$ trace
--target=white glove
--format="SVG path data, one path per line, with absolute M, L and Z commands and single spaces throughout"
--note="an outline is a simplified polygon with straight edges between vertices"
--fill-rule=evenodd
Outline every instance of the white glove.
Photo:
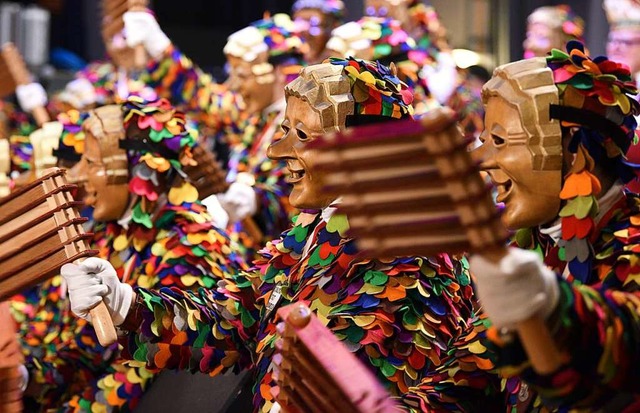
M 21 377 L 20 389 L 23 393 L 24 392 L 28 386 L 29 380 L 29 374 L 28 370 L 25 365 L 21 364 L 18 367 L 19 373 L 20 371 Z
M 546 267 L 537 253 L 517 248 L 508 248 L 508 255 L 501 259 L 500 264 L 494 264 L 480 255 L 473 255 L 470 260 L 470 268 L 476 284 L 476 292 L 485 312 L 494 325 L 498 328 L 513 328 L 518 322 L 523 321 L 535 315 L 545 318 L 549 316 L 557 306 L 560 293 L 557 277 L 555 273 Z
M 95 307 L 103 298 L 113 321 L 116 326 L 123 323 L 130 308 L 133 296 L 133 290 L 130 285 L 120 282 L 112 265 L 107 260 L 92 257 L 87 259 L 79 265 L 71 264 L 65 264 L 61 269 L 61 274 L 67 283 L 72 312 L 79 317 L 90 321 L 89 310 Z
M 16 89 L 16 94 L 19 105 L 26 112 L 31 112 L 34 108 L 47 106 L 47 95 L 45 90 L 42 85 L 36 82 L 35 82 L 24 85 L 19 85 Z
M 93 104 L 97 102 L 97 96 L 95 88 L 89 80 L 84 78 L 80 78 L 72 81 L 66 85 L 64 90 L 60 95 L 60 99 L 70 104 L 76 108 L 81 109 Z
M 427 79 L 427 85 L 433 97 L 441 104 L 446 104 L 458 85 L 458 75 L 456 65 L 452 56 L 446 52 L 440 52 L 437 57 L 437 63 L 436 67 L 427 65 L 423 67 L 421 75 Z
M 217 196 L 216 195 L 212 195 L 202 200 L 202 204 L 205 205 L 210 215 L 215 226 L 222 229 L 226 228 L 229 222 L 229 215 L 226 211 L 222 206 Z
M 129 47 L 133 47 L 142 44 L 149 55 L 155 59 L 160 57 L 164 51 L 168 48 L 171 43 L 170 39 L 166 35 L 160 27 L 154 16 L 148 12 L 144 11 L 131 11 L 124 13 L 123 17 L 125 29 L 126 42 Z
M 234 223 L 242 220 L 247 217 L 254 215 L 257 211 L 257 197 L 255 191 L 252 186 L 238 182 L 234 182 L 230 186 L 226 193 L 218 195 L 218 199 L 224 210 L 228 213 L 230 222 Z

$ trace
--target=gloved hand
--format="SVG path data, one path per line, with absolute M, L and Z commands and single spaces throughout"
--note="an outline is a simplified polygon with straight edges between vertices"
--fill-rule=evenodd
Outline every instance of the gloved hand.
M 226 228 L 229 222 L 229 215 L 226 211 L 222 206 L 217 196 L 215 195 L 211 195 L 206 198 L 202 200 L 202 204 L 206 206 L 208 211 L 212 218 L 213 222 L 215 226 L 222 229 Z
M 72 81 L 67 84 L 63 92 L 62 91 L 59 98 L 63 101 L 68 103 L 78 109 L 82 109 L 97 102 L 97 96 L 95 88 L 90 81 L 84 78 L 80 78 Z
M 255 191 L 252 186 L 239 182 L 233 182 L 224 194 L 217 195 L 220 203 L 229 216 L 229 219 L 232 223 L 240 221 L 247 217 L 254 215 L 257 211 L 257 199 Z
M 124 13 L 123 17 L 124 21 L 126 40 L 128 46 L 133 47 L 142 44 L 149 55 L 155 59 L 159 58 L 172 42 L 169 39 L 160 27 L 154 16 L 150 13 L 146 11 L 130 11 Z
M 18 367 L 21 376 L 20 389 L 23 393 L 25 391 L 29 383 L 29 374 L 28 370 L 25 365 L 21 364 Z
M 437 66 L 424 65 L 421 75 L 427 79 L 427 85 L 432 96 L 440 103 L 444 105 L 446 104 L 458 85 L 458 75 L 456 65 L 454 60 L 450 53 L 444 52 L 440 52 L 436 58 Z
M 16 97 L 21 108 L 26 112 L 32 112 L 34 108 L 46 106 L 48 100 L 46 92 L 42 85 L 36 82 L 35 82 L 24 85 L 19 85 L 16 89 Z
M 130 285 L 120 282 L 112 265 L 107 260 L 92 257 L 87 259 L 79 265 L 71 264 L 65 264 L 61 269 L 61 274 L 67 283 L 72 312 L 79 317 L 90 321 L 89 310 L 94 307 L 103 299 L 109 311 L 115 327 L 123 323 L 131 305 L 133 296 L 133 291 Z
M 470 260 L 471 273 L 475 277 L 476 291 L 481 305 L 491 321 L 498 328 L 513 328 L 518 322 L 523 321 L 535 315 L 545 318 L 549 316 L 557 306 L 560 293 L 557 277 L 555 273 L 546 267 L 537 253 L 517 248 L 509 248 L 507 256 L 503 257 L 497 265 L 477 254 L 472 256 Z

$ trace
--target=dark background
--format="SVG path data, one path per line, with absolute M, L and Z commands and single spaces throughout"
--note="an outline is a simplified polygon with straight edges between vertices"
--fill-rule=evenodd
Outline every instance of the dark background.
M 229 34 L 262 17 L 263 11 L 268 10 L 273 13 L 290 11 L 293 0 L 152 0 L 151 4 L 163 29 L 178 47 L 205 69 L 216 72 L 224 63 L 222 49 Z M 503 43 L 504 51 L 498 54 L 498 63 L 521 58 L 523 52 L 522 45 L 526 28 L 526 16 L 538 6 L 567 3 L 587 22 L 586 40 L 592 54 L 603 54 L 608 27 L 601 4 L 602 0 L 491 0 L 491 25 L 500 20 L 504 23 L 493 44 Z M 87 61 L 104 57 L 104 50 L 99 33 L 100 22 L 99 7 L 100 0 L 39 0 L 35 1 L 17 0 L 23 4 L 38 4 L 52 11 L 50 47 L 63 47 L 76 53 Z M 362 0 L 345 0 L 349 19 L 358 19 L 362 13 Z M 455 25 L 447 22 L 448 30 L 455 30 Z

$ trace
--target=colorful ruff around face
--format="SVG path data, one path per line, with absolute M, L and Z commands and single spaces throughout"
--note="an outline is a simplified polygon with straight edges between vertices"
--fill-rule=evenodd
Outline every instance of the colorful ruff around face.
M 591 58 L 585 54 L 583 44 L 574 41 L 567 44 L 567 53 L 555 49 L 547 59 L 549 68 L 553 71 L 554 81 L 560 93 L 560 104 L 550 106 L 551 117 L 561 121 L 563 128 L 575 128 L 568 147 L 569 151 L 575 154 L 575 159 L 565 180 L 560 196 L 566 203 L 561 212 L 565 259 L 569 262 L 571 272 L 583 283 L 591 282 L 592 249 L 588 241 L 595 229 L 595 217 L 598 211 L 597 197 L 602 186 L 593 172 L 599 165 L 626 183 L 635 177 L 634 170 L 636 166 L 626 162 L 625 155 L 635 137 L 636 122 L 633 116 L 638 114 L 640 106 L 632 95 L 638 94 L 636 86 L 627 67 L 602 57 Z

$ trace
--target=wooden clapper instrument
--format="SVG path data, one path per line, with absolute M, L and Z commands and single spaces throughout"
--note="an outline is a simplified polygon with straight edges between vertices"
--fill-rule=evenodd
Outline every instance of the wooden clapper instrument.
M 17 86 L 31 83 L 31 76 L 18 49 L 13 43 L 8 42 L 1 46 L 0 55 L 0 98 L 14 94 Z M 47 110 L 43 107 L 37 107 L 33 109 L 32 114 L 39 127 L 50 120 Z
M 147 9 L 148 5 L 148 0 L 102 0 L 102 15 L 103 13 L 102 29 L 105 42 L 108 41 L 123 30 L 124 26 L 123 16 L 126 11 L 143 11 Z M 134 51 L 134 68 L 141 69 L 145 67 L 147 59 L 146 52 L 143 45 L 137 45 Z
M 304 303 L 294 303 L 278 310 L 278 316 L 285 324 L 280 353 L 281 359 L 277 361 L 278 367 L 277 379 L 279 390 L 277 399 L 284 411 L 291 413 L 387 413 L 399 410 L 379 381 L 317 318 Z
M 475 163 L 467 150 L 468 142 L 463 138 L 456 125 L 452 111 L 438 108 L 419 121 L 411 120 L 348 129 L 342 133 L 329 134 L 309 144 L 320 152 L 312 167 L 321 173 L 325 189 L 343 198 L 339 209 L 348 216 L 351 234 L 364 254 L 370 257 L 385 257 L 415 255 L 429 255 L 442 252 L 457 253 L 468 251 L 481 254 L 496 263 L 506 254 L 506 241 L 508 234 L 502 224 L 496 207 Z M 532 318 L 518 325 L 517 330 L 534 369 L 541 374 L 552 372 L 560 366 L 562 357 L 542 319 Z
M 9 302 L 0 302 L 0 413 L 18 413 L 22 411 L 22 395 L 21 386 L 22 376 L 18 368 L 24 362 L 23 357 L 15 328 L 15 323 L 9 311 Z
M 92 234 L 85 232 L 81 224 L 87 220 L 81 217 L 78 210 L 82 203 L 74 200 L 71 193 L 77 186 L 68 184 L 64 176 L 65 170 L 57 168 L 52 168 L 42 177 L 4 198 L 0 199 L 0 301 L 5 300 L 22 290 L 37 284 L 59 273 L 60 267 L 66 263 L 76 262 L 87 257 L 96 255 L 97 251 L 90 249 L 88 240 L 92 239 Z M 117 338 L 111 319 L 105 304 L 101 303 L 89 312 L 100 343 L 105 346 L 115 342 Z

